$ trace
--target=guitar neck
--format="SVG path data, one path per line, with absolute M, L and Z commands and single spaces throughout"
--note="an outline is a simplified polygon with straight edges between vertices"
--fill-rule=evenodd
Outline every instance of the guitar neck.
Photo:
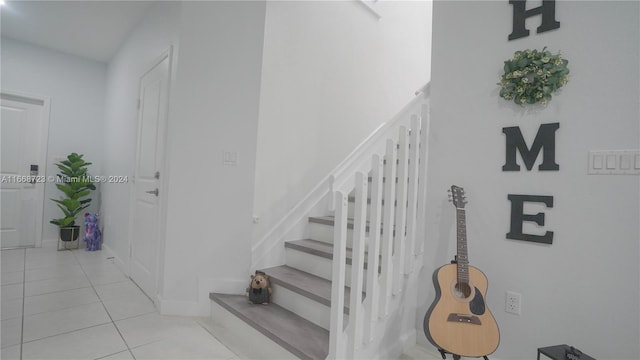
M 457 269 L 458 283 L 468 284 L 469 282 L 468 265 L 469 263 L 467 247 L 466 224 L 466 216 L 464 208 L 456 208 L 457 232 Z

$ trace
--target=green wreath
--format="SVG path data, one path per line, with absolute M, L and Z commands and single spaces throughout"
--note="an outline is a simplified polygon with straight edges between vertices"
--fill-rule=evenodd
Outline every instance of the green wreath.
M 501 85 L 500 96 L 506 100 L 513 101 L 519 105 L 540 103 L 546 105 L 551 99 L 554 92 L 568 83 L 569 77 L 569 69 L 567 68 L 568 60 L 562 58 L 559 53 L 554 55 L 545 48 L 541 51 L 533 50 L 516 51 L 513 58 L 504 62 L 504 73 L 501 78 L 501 80 L 497 85 Z

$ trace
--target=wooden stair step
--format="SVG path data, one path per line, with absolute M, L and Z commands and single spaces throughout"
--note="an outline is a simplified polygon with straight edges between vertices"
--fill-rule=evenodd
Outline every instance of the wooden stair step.
M 325 258 L 331 260 L 333 259 L 333 245 L 328 243 L 316 240 L 310 239 L 304 239 L 298 240 L 285 242 L 285 248 L 288 248 L 307 253 L 313 255 Z M 346 264 L 351 265 L 352 263 L 352 248 L 346 247 Z M 364 269 L 367 270 L 367 252 L 365 252 Z
M 273 341 L 301 359 L 324 359 L 328 356 L 329 344 L 329 331 L 275 304 L 261 305 L 248 304 L 247 296 L 210 293 L 210 299 L 218 304 Z
M 268 274 L 272 284 L 277 284 L 294 292 L 309 298 L 329 307 L 331 306 L 331 296 L 332 286 L 331 281 L 286 265 L 282 265 L 261 270 Z M 344 313 L 348 315 L 349 311 L 350 288 L 345 286 L 345 296 Z
M 335 226 L 335 216 L 322 216 L 320 217 L 309 217 L 308 220 L 311 223 L 322 224 L 320 225 Z M 347 222 L 347 229 L 352 230 L 354 229 L 354 219 L 348 217 Z M 368 220 L 365 229 L 367 234 L 370 229 L 369 222 Z M 384 233 L 384 229 L 381 228 L 380 233 L 382 234 Z M 395 237 L 395 228 L 393 234 Z
M 322 278 L 285 265 L 262 269 L 269 277 L 271 282 L 282 286 L 292 291 L 307 297 L 325 305 L 330 307 L 331 299 L 331 281 Z
M 353 203 L 354 203 L 356 199 L 355 195 L 349 195 L 348 198 L 348 202 Z M 367 204 L 370 205 L 371 203 L 371 199 L 369 198 L 367 198 Z M 394 206 L 397 206 L 397 200 L 394 201 Z M 384 200 L 383 198 L 381 202 L 384 207 Z

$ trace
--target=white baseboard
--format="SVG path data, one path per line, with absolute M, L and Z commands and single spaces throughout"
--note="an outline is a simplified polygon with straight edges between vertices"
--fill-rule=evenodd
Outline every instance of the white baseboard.
M 113 257 L 114 264 L 127 276 L 129 276 L 129 269 L 126 263 L 108 246 L 108 244 L 103 243 L 101 247 L 102 251 L 106 252 L 108 257 Z
M 207 317 L 211 316 L 211 301 L 208 295 L 212 292 L 226 294 L 232 294 L 239 295 L 244 294 L 246 288 L 251 279 L 244 280 L 232 279 L 223 279 L 200 277 L 198 279 L 198 297 L 196 301 L 182 300 L 174 300 L 166 298 L 160 294 L 157 295 L 157 303 L 158 311 L 164 315 L 193 316 L 198 316 Z
M 191 316 L 209 316 L 205 313 L 202 313 L 198 302 L 192 301 L 178 300 L 174 300 L 164 299 L 161 294 L 157 294 L 157 303 L 158 311 L 163 315 Z
M 386 359 L 397 358 L 403 351 L 409 347 L 414 346 L 416 342 L 416 333 L 415 329 L 411 329 L 411 330 L 404 334 L 399 337 L 397 341 L 390 346 L 386 347 L 381 351 L 377 357 L 379 359 Z

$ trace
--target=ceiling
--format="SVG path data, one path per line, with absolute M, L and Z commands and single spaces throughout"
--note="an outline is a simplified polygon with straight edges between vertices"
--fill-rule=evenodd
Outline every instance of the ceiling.
M 97 0 L 83 1 L 60 1 L 50 0 L 46 1 L 8 0 L 5 5 L 0 8 L 0 32 L 2 36 L 22 41 L 55 50 L 107 63 L 112 57 L 131 31 L 146 13 L 153 1 L 101 1 Z

